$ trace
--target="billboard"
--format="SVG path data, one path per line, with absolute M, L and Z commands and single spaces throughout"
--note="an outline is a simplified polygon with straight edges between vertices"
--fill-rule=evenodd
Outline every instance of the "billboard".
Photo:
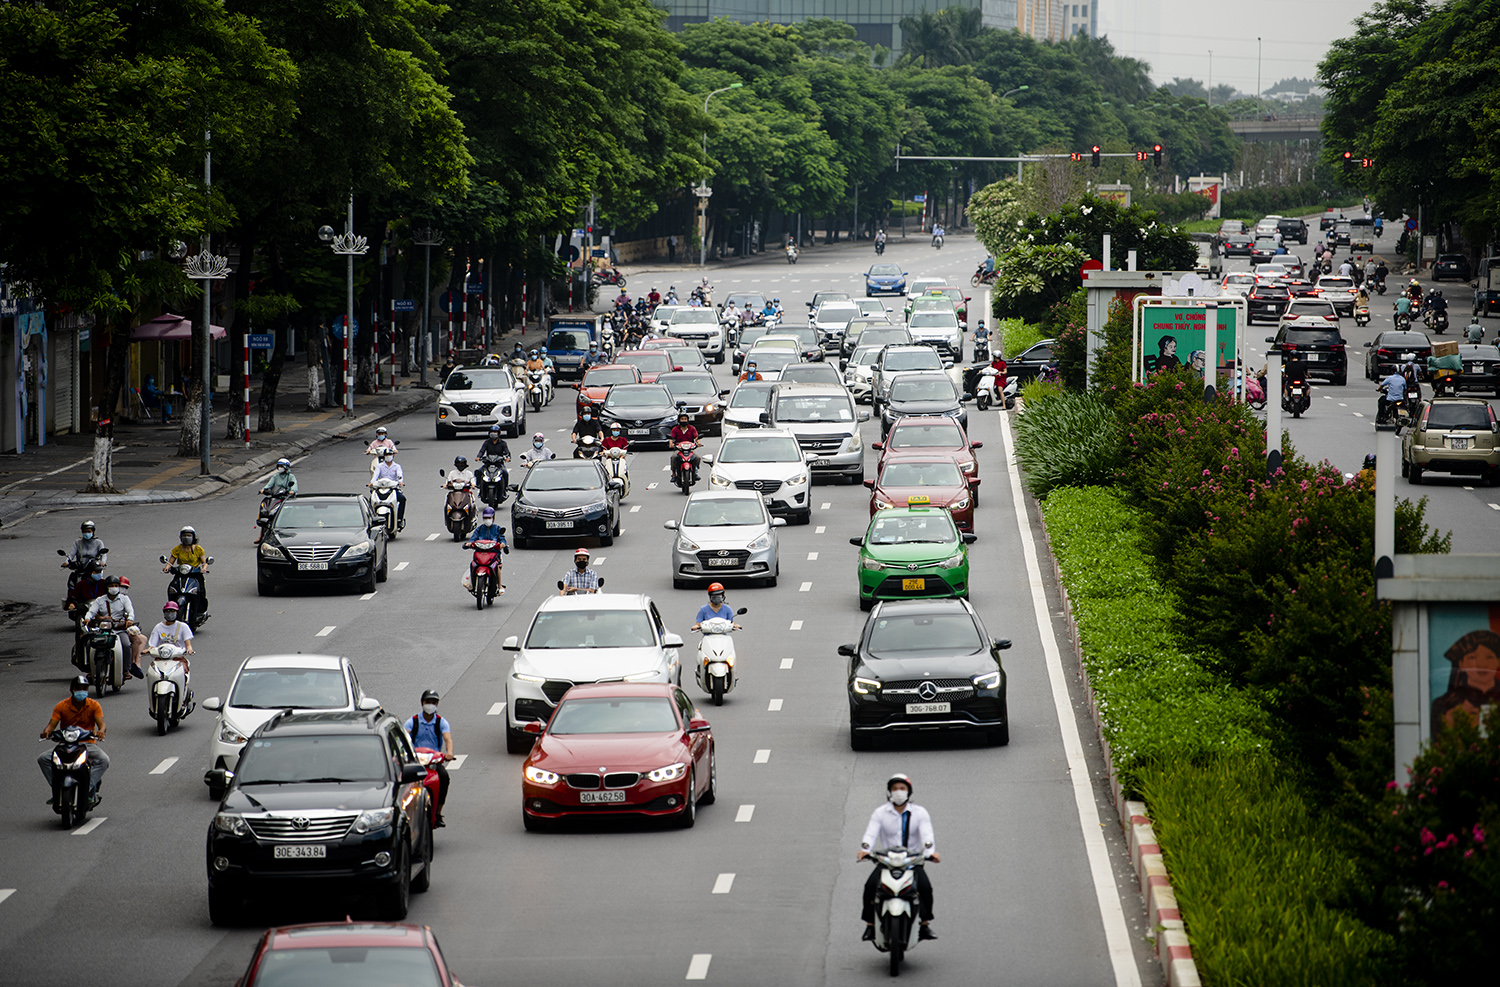
M 1425 689 L 1421 735 L 1423 743 L 1463 714 L 1476 719 L 1483 707 L 1500 704 L 1500 604 L 1490 603 L 1428 603 L 1426 647 L 1422 672 Z
M 1193 177 L 1189 176 L 1188 181 L 1189 191 L 1197 193 L 1205 197 L 1208 202 L 1205 218 L 1218 219 L 1221 215 L 1220 191 L 1222 179 L 1218 176 L 1203 176 Z
M 1095 187 L 1095 191 L 1100 198 L 1116 201 L 1123 207 L 1129 207 L 1131 203 L 1132 186 L 1128 184 L 1101 184 Z
M 1134 379 L 1144 379 L 1159 371 L 1190 365 L 1201 373 L 1212 363 L 1219 376 L 1234 378 L 1240 331 L 1239 308 L 1227 304 L 1218 307 L 1213 355 L 1207 354 L 1206 307 L 1201 304 L 1175 304 L 1167 303 L 1142 305 L 1140 311 L 1139 348 L 1140 359 Z

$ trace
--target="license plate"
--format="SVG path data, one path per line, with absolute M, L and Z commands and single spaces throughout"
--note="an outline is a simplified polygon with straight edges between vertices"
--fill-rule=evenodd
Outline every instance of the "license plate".
M 831 466 L 831 460 L 827 459 L 813 459 L 810 464 L 814 468 Z
M 573 522 L 568 520 L 558 520 L 554 521 L 550 520 L 545 523 L 546 529 L 560 529 L 573 527 Z
M 645 428 L 633 428 L 628 430 L 627 435 L 648 435 L 650 430 Z
M 613 803 L 622 803 L 626 801 L 626 793 L 622 790 L 607 790 L 603 791 L 584 791 L 579 793 L 580 804 Z
M 707 564 L 711 567 L 737 567 L 739 564 L 738 560 L 733 558 L 710 558 Z
M 902 581 L 902 587 L 904 591 L 921 591 L 925 590 L 925 578 L 904 578 Z
M 291 844 L 273 846 L 273 859 L 317 859 L 326 858 L 326 846 L 322 844 Z
M 1314 353 L 1309 353 L 1305 355 L 1310 362 L 1315 361 L 1319 361 L 1323 359 L 1322 354 Z
M 1402 353 L 1400 357 L 1401 361 L 1414 359 L 1415 355 L 1416 354 L 1408 352 L 1409 353 Z
M 329 563 L 325 562 L 300 562 L 297 567 L 299 571 L 325 571 L 329 569 Z
M 1453 437 L 1450 439 L 1451 447 L 1455 450 L 1467 450 L 1469 447 L 1469 439 L 1466 437 Z
M 490 416 L 482 415 L 470 415 L 466 416 L 461 416 L 460 421 L 467 423 L 482 423 L 488 420 Z
M 906 711 L 907 715 L 951 713 L 951 704 L 945 702 L 939 703 L 906 703 Z

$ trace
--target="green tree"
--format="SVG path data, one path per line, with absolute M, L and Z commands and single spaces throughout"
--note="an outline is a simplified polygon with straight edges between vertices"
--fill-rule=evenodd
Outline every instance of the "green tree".
M 1047 311 L 1071 294 L 1081 283 L 1080 268 L 1089 255 L 1069 244 L 1045 245 L 1027 242 L 1018 244 L 997 257 L 995 281 L 992 290 L 993 318 L 997 321 L 1004 318 L 1019 318 L 1029 322 L 1039 321 Z
M 902 63 L 928 69 L 968 64 L 973 61 L 983 30 L 981 8 L 953 6 L 936 12 L 926 10 L 902 18 L 899 23 L 903 41 Z

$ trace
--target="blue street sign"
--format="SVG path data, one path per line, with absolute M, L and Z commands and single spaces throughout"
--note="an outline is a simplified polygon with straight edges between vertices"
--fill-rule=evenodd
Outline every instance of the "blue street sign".
M 919 203 L 925 202 L 926 198 L 926 194 L 918 194 L 913 196 L 911 201 Z
M 399 312 L 412 312 L 416 311 L 416 303 L 414 299 L 395 299 L 393 302 L 393 310 Z
M 344 338 L 344 327 L 347 320 L 347 316 L 338 316 L 330 326 L 331 331 L 336 340 L 341 340 Z M 358 335 L 360 328 L 360 322 L 356 318 L 353 323 L 355 335 Z
M 465 285 L 465 293 L 471 295 L 478 295 L 483 294 L 484 289 L 482 284 L 476 283 L 470 283 Z
M 246 344 L 250 349 L 272 349 L 274 338 L 272 334 L 245 334 Z

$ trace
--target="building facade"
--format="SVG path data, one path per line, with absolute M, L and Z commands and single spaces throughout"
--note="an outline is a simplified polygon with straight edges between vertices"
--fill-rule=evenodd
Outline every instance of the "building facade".
M 1080 35 L 1091 37 L 1098 37 L 1098 4 L 1094 2 L 1062 4 L 1063 10 L 1062 16 L 1065 38 Z

